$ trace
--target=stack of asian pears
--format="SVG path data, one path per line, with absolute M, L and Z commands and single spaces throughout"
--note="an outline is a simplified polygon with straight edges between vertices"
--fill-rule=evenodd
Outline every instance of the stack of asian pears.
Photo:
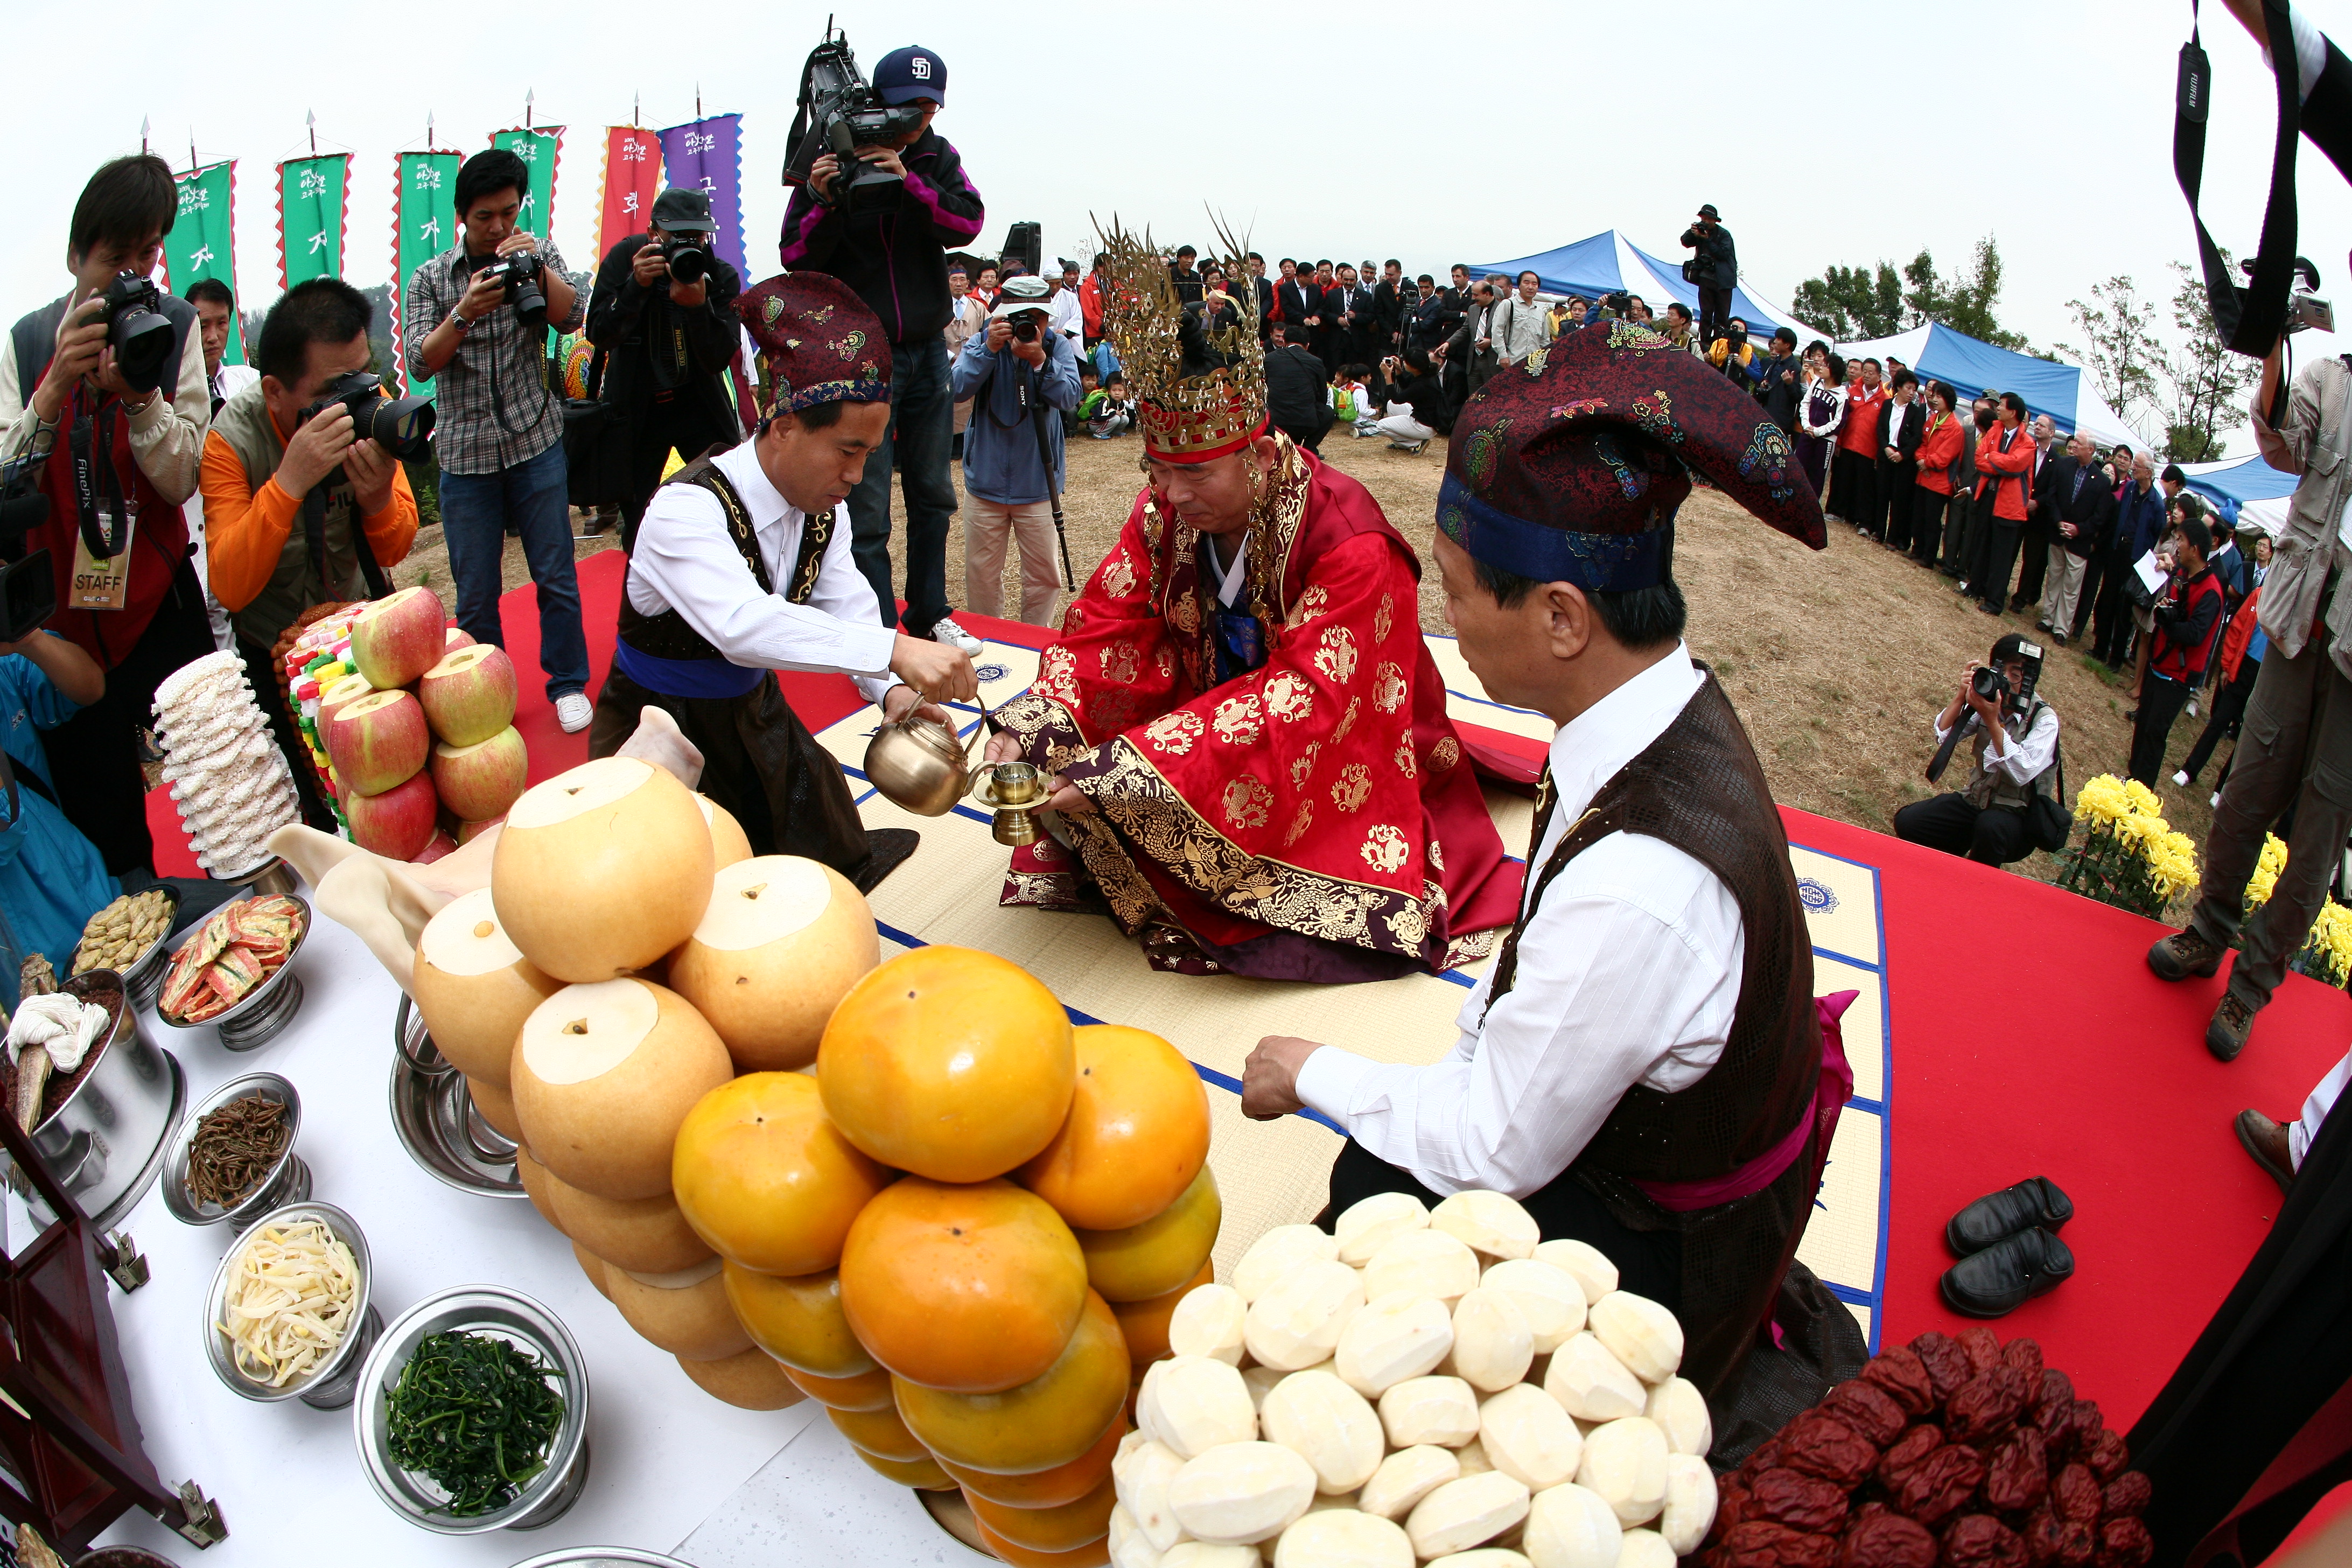
M 1108 1562 L 1112 1465 L 1143 1368 L 1169 1354 L 1168 1322 L 1184 1292 L 1208 1281 L 1223 1210 L 1210 1170 L 1207 1097 L 1192 1067 L 1169 1042 L 1138 1028 L 1072 1025 L 1049 990 L 1016 964 L 969 948 L 921 947 L 882 963 L 872 912 L 850 883 L 814 860 L 751 855 L 739 825 L 656 766 L 615 756 L 538 784 L 513 805 L 494 852 L 491 886 L 449 903 L 423 929 L 414 995 L 440 1050 L 463 1071 L 483 1118 L 521 1144 L 517 1162 L 531 1199 L 630 1324 L 719 1399 L 759 1410 L 814 1398 L 875 1470 L 914 1488 L 964 1489 L 987 1543 L 1011 1563 L 1083 1565 Z

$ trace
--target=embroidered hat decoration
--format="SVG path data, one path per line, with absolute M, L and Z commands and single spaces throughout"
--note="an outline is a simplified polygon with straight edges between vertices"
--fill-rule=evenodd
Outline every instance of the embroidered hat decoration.
M 798 271 L 770 278 L 740 295 L 735 304 L 770 370 L 776 390 L 773 412 L 793 411 L 832 402 L 887 402 L 892 364 L 890 346 L 878 319 L 848 285 L 823 272 Z
M 1495 374 L 1464 408 L 1456 426 L 1436 507 L 1438 529 L 1478 561 L 1539 582 L 1571 582 L 1591 592 L 1626 592 L 1654 585 L 1670 576 L 1674 521 L 1696 470 L 1767 525 L 1819 550 L 1826 546 L 1822 512 L 1784 434 L 1753 398 L 1684 349 L 1635 322 L 1610 320 L 1564 332 L 1550 344 Z
M 1149 458 L 1183 464 L 1202 463 L 1238 450 L 1268 429 L 1262 350 L 1256 332 L 1254 296 L 1246 307 L 1236 304 L 1229 325 L 1204 320 L 1204 306 L 1185 307 L 1178 300 L 1167 259 L 1147 231 L 1139 237 L 1122 229 L 1115 216 L 1101 236 L 1109 275 L 1103 289 L 1103 321 L 1137 402 L 1139 425 Z M 1246 275 L 1238 253 L 1224 263 L 1228 278 Z M 1226 238 L 1227 249 L 1242 249 Z

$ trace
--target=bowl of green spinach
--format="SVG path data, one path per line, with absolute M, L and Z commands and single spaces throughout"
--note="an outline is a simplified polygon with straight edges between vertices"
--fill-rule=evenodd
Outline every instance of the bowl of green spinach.
M 370 1483 L 388 1506 L 414 1524 L 442 1534 L 474 1534 L 501 1529 L 536 1529 L 562 1516 L 583 1491 L 590 1460 L 586 1437 L 589 1395 L 583 1355 L 569 1331 L 550 1310 L 525 1295 L 496 1286 L 477 1285 L 449 1289 L 421 1300 L 384 1329 L 362 1371 L 354 1416 L 357 1442 Z

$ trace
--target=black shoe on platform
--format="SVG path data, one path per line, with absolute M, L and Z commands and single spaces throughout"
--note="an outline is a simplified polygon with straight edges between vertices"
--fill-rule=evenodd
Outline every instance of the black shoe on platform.
M 869 854 L 848 878 L 862 894 L 868 895 L 892 872 L 911 857 L 921 840 L 917 830 L 903 828 L 881 828 L 867 830 Z
M 2070 1198 L 2048 1178 L 2037 1176 L 1971 1202 L 1953 1216 L 1947 1226 L 1948 1247 L 1956 1257 L 1964 1258 L 1987 1250 L 2004 1238 L 2030 1229 L 2043 1227 L 2054 1232 L 2074 1216 L 2074 1208 Z
M 1979 1319 L 2001 1316 L 2074 1277 L 2075 1258 L 2063 1242 L 2045 1230 L 2032 1227 L 2008 1237 L 1985 1250 L 1964 1258 L 1943 1274 L 1938 1285 L 1944 1300 L 1955 1311 Z

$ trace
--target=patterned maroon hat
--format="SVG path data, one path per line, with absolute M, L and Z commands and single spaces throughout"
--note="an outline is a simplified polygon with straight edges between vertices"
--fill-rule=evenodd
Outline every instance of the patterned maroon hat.
M 1820 502 L 1794 459 L 1787 437 L 1756 401 L 1699 359 L 1644 327 L 1613 319 L 1564 333 L 1518 364 L 1497 371 L 1459 416 L 1438 501 L 1437 527 L 1478 561 L 1538 582 L 1571 582 L 1591 592 L 1625 592 L 1654 585 L 1670 576 L 1673 523 L 1695 468 L 1768 525 L 1821 550 L 1826 543 Z
M 892 364 L 891 346 L 877 316 L 849 286 L 835 277 L 815 271 L 797 271 L 773 277 L 741 293 L 735 304 L 769 366 L 777 391 L 775 412 L 793 411 L 833 402 L 887 402 Z

